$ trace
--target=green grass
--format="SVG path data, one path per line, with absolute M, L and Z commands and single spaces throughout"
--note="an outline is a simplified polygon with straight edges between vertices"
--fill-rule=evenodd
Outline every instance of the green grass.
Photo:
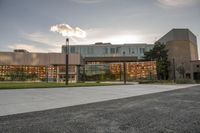
M 72 83 L 67 86 L 63 83 L 14 83 L 10 82 L 12 83 L 0 83 L 0 89 L 21 89 L 36 88 L 48 88 L 63 87 L 82 87 L 97 86 L 108 86 L 113 84 L 109 83 Z
M 172 80 L 138 80 L 136 81 L 140 83 L 138 84 L 174 84 Z
M 168 84 L 194 84 L 199 82 L 197 81 L 196 81 L 189 79 L 177 79 L 175 83 L 174 82 L 173 80 L 137 80 L 137 82 L 139 82 L 141 84 L 165 84 L 163 85 Z

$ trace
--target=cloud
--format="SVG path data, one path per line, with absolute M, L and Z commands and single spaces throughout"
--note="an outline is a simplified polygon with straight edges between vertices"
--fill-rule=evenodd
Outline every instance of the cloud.
M 57 36 L 46 33 L 39 32 L 29 33 L 23 32 L 21 33 L 22 37 L 22 40 L 19 42 L 13 42 L 12 44 L 8 45 L 8 48 L 13 50 L 14 49 L 25 49 L 31 52 L 60 52 L 61 50 L 61 46 L 65 43 L 65 39 L 61 36 Z
M 87 38 L 78 38 L 70 37 L 70 45 L 74 45 L 76 44 L 80 45 L 89 44 L 93 44 L 96 42 L 109 42 L 114 44 L 133 43 L 153 43 L 158 35 L 157 34 L 145 33 L 139 30 L 124 29 L 118 28 L 120 29 L 106 28 L 92 28 L 90 29 L 86 29 L 87 34 Z M 17 43 L 15 43 L 15 42 L 7 47 L 10 49 L 25 49 L 29 51 L 30 52 L 61 52 L 61 46 L 65 44 L 65 37 L 60 36 L 56 36 L 56 35 L 50 32 L 48 33 L 39 32 L 35 32 L 33 33 L 22 33 L 22 41 Z
M 56 24 L 58 25 L 51 26 L 50 31 L 56 32 L 60 34 L 65 37 L 65 36 L 70 37 L 85 38 L 86 36 L 86 32 L 78 27 L 73 28 L 67 24 Z
M 156 0 L 160 3 L 159 4 L 170 7 L 179 7 L 193 5 L 199 1 L 197 0 Z
M 157 37 L 157 34 L 144 33 L 139 30 L 124 29 L 120 29 L 104 28 L 95 28 L 91 29 L 87 29 L 87 39 L 77 40 L 76 44 L 93 44 L 96 42 L 109 42 L 115 44 L 133 43 L 154 43 L 155 41 L 155 37 Z

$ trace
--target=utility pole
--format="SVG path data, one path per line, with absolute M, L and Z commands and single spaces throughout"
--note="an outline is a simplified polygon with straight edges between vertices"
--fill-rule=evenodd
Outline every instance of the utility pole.
M 122 64 L 121 63 L 119 64 L 120 68 L 120 81 L 122 81 Z
M 126 84 L 126 62 L 123 62 L 124 74 L 124 84 Z
M 69 75 L 68 71 L 69 61 L 68 54 L 69 56 L 69 40 L 70 39 L 66 38 L 66 51 L 65 49 L 66 53 L 66 56 L 65 61 L 66 59 L 65 66 L 65 85 L 68 85 L 68 81 Z
M 176 78 L 175 67 L 175 59 L 173 57 L 173 76 L 174 84 L 176 82 Z

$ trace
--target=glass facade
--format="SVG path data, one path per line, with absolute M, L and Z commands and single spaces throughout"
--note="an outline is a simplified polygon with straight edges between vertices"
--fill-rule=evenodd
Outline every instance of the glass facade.
M 48 78 L 48 81 L 56 81 L 61 82 L 65 80 L 65 66 L 63 65 L 59 65 L 53 66 L 55 65 L 47 66 L 31 66 L 25 65 L 21 66 L 13 65 L 0 65 L 0 80 L 6 80 L 4 81 L 15 80 L 19 80 L 23 79 L 28 80 L 25 78 L 30 77 L 31 78 L 29 80 L 33 79 L 33 75 L 35 80 L 47 81 Z M 74 65 L 70 65 L 68 69 L 70 75 L 69 76 L 69 81 L 73 81 L 76 80 L 77 73 L 76 72 L 76 66 Z M 16 77 L 14 80 L 13 77 L 13 76 Z M 17 78 L 18 77 L 20 77 L 22 78 Z M 23 76 L 23 78 L 22 77 Z
M 96 62 L 96 64 L 93 62 L 91 63 L 84 66 L 86 67 L 82 68 L 81 69 L 80 74 L 84 74 L 85 78 L 85 80 L 93 81 L 98 80 L 106 80 L 104 81 L 111 80 L 123 80 L 124 71 L 123 64 L 124 63 L 102 63 Z M 126 76 L 128 81 L 131 81 L 141 79 L 154 79 L 157 77 L 156 68 L 156 62 L 154 61 L 147 61 L 143 62 L 130 62 L 126 63 Z
M 28 66 L 24 65 L 24 66 L 5 65 L 1 65 L 0 68 L 0 80 L 27 80 L 26 78 L 29 77 L 31 81 L 31 79 L 35 79 L 43 81 L 47 81 L 58 82 L 64 82 L 65 80 L 65 67 L 64 65 L 48 66 Z M 123 64 L 124 63 L 108 63 L 96 62 L 92 62 L 89 64 L 84 65 L 86 66 L 80 67 L 79 75 L 77 74 L 78 70 L 77 66 L 73 65 L 70 65 L 68 70 L 69 72 L 69 82 L 73 82 L 78 80 L 78 75 L 80 77 L 79 80 L 96 81 L 100 80 L 101 81 L 118 81 L 123 80 L 124 71 Z M 156 62 L 154 61 L 146 61 L 144 62 L 130 62 L 126 63 L 126 75 L 127 81 L 131 81 L 139 79 L 145 79 L 156 78 Z M 13 79 L 13 76 L 18 77 L 17 79 Z M 86 79 L 82 79 L 84 77 Z
M 24 65 L 22 66 L 6 65 L 1 65 L 0 68 L 0 75 L 2 79 L 4 78 L 5 80 L 9 80 L 11 75 L 14 73 L 16 73 L 21 74 L 18 72 L 22 72 L 26 74 L 27 75 L 36 74 L 38 79 L 44 79 L 46 77 L 47 73 L 47 69 L 54 69 L 51 67 L 47 68 L 46 66 L 28 66 Z
M 154 45 L 152 44 L 115 44 L 113 45 L 109 43 L 96 43 L 98 44 L 86 45 L 76 45 L 70 46 L 71 48 L 70 53 L 79 53 L 83 58 L 88 57 L 118 57 L 125 56 L 130 57 L 134 56 L 138 58 L 138 59 L 142 59 L 143 56 L 145 51 L 148 51 L 153 48 Z M 63 45 L 62 50 L 63 53 L 65 53 L 65 45 Z

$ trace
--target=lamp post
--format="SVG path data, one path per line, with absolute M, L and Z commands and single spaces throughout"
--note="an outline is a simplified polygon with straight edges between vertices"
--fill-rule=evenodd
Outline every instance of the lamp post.
M 124 84 L 126 84 L 126 63 L 127 62 L 123 61 L 123 65 L 124 73 L 123 77 L 124 79 Z M 123 57 L 125 57 L 125 51 L 123 51 Z
M 124 72 L 124 84 L 126 84 L 126 62 L 124 60 L 123 64 Z
M 65 64 L 65 85 L 68 85 L 68 81 L 69 75 L 68 71 L 69 61 L 69 57 L 68 59 L 69 53 L 69 40 L 70 39 L 66 38 L 66 51 L 65 49 L 66 53 Z
M 176 78 L 175 65 L 175 60 L 174 57 L 172 61 L 173 65 L 173 78 L 174 84 L 176 82 Z

